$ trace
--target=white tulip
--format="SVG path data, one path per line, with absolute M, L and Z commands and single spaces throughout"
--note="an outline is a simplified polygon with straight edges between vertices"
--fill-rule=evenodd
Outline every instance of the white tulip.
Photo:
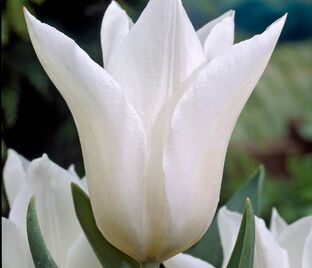
M 266 227 L 264 221 L 256 216 L 255 219 L 255 225 L 256 229 L 255 243 L 254 268 L 270 268 L 274 267 L 293 268 L 305 268 L 312 267 L 311 251 L 312 245 L 312 216 L 305 217 L 288 226 L 283 219 L 277 214 L 276 210 L 273 210 L 271 221 L 271 231 Z M 218 211 L 218 224 L 223 250 L 224 259 L 222 267 L 226 267 L 232 253 L 238 234 L 242 215 L 236 212 L 233 212 L 224 207 Z
M 30 162 L 12 150 L 9 150 L 3 173 L 3 179 L 11 210 L 8 219 L 2 218 L 2 267 L 7 268 L 23 267 L 27 268 L 34 267 L 30 251 L 27 240 L 26 225 L 26 217 L 27 209 L 31 196 L 34 194 L 36 198 L 36 206 L 38 218 L 43 237 L 52 257 L 60 268 L 85 268 L 87 263 L 96 268 L 101 266 L 83 234 L 74 210 L 70 187 L 70 183 L 74 182 L 81 185 L 81 181 L 70 172 L 63 169 L 55 164 L 45 155 L 37 159 Z
M 272 213 L 271 222 L 271 230 L 273 235 L 280 246 L 286 250 L 288 254 L 289 266 L 291 268 L 312 268 L 312 254 L 311 256 L 312 248 L 312 216 L 304 217 L 300 219 L 289 225 L 281 218 L 276 209 L 273 209 Z
M 246 41 L 233 45 L 234 12 L 229 12 L 201 29 L 196 33 L 186 14 L 180 0 L 151 0 L 135 24 L 129 18 L 116 2 L 112 2 L 105 14 L 102 25 L 101 38 L 104 62 L 104 68 L 95 63 L 75 42 L 54 28 L 40 22 L 25 10 L 26 21 L 31 40 L 40 61 L 48 75 L 67 102 L 77 126 L 82 148 L 92 207 L 98 227 L 106 239 L 115 246 L 140 262 L 160 262 L 188 248 L 198 241 L 209 227 L 218 204 L 225 154 L 230 137 L 238 116 L 264 70 L 275 46 L 285 21 L 285 16 L 274 23 L 263 33 Z
M 180 253 L 166 261 L 165 263 L 164 261 L 164 266 L 167 268 L 187 268 L 185 267 L 192 268 L 215 268 L 212 265 L 200 259 L 187 254 L 184 254 Z

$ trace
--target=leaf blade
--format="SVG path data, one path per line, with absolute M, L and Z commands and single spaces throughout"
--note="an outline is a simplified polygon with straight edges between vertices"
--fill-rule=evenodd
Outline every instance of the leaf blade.
M 250 177 L 244 185 L 240 187 L 240 189 L 230 198 L 226 204 L 227 208 L 233 211 L 237 212 L 242 213 L 244 209 L 244 201 L 242 201 L 249 197 L 253 205 L 255 212 L 256 215 L 260 215 L 261 211 L 261 193 L 262 193 L 265 176 L 265 170 L 263 166 L 261 165 Z
M 28 205 L 27 214 L 27 233 L 28 241 L 30 249 L 34 264 L 36 268 L 59 268 L 55 262 L 50 254 L 48 249 L 44 241 L 40 228 L 36 211 L 36 205 L 34 196 L 33 195 Z
M 231 257 L 227 266 L 227 268 L 253 268 L 254 253 L 255 243 L 255 221 L 254 214 L 250 199 L 247 198 L 245 204 L 245 208 L 238 235 Z

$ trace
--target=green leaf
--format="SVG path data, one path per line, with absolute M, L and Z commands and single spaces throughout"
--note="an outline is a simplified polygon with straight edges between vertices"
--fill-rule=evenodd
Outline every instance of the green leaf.
M 247 198 L 246 200 L 244 212 L 239 231 L 238 235 L 231 257 L 227 266 L 227 268 L 253 268 L 254 255 L 255 241 L 255 223 L 254 214 L 250 199 Z
M 240 213 L 242 213 L 244 208 L 244 201 L 246 198 L 250 198 L 255 210 L 255 215 L 260 215 L 261 209 L 261 197 L 265 175 L 265 171 L 263 166 L 260 166 L 251 176 L 247 183 L 242 186 L 229 200 L 226 205 L 229 210 L 236 211 Z
M 133 259 L 116 248 L 107 241 L 101 233 L 99 229 L 97 228 L 94 216 L 93 214 L 89 197 L 86 194 L 78 185 L 72 183 L 71 186 L 74 204 L 75 209 L 77 217 L 84 232 L 87 238 L 95 253 L 102 265 L 106 268 L 140 268 L 139 264 Z
M 27 233 L 29 245 L 34 264 L 36 268 L 56 268 L 58 267 L 51 256 L 47 248 L 42 235 L 38 221 L 36 210 L 36 205 L 34 195 L 30 201 L 28 206 L 27 215 Z
M 217 267 L 219 267 L 222 265 L 223 255 L 221 242 L 218 229 L 217 221 L 215 217 L 210 226 L 208 230 L 205 234 L 200 241 L 187 251 L 185 252 L 191 255 L 202 259 L 208 262 Z M 260 166 L 251 176 L 247 183 L 242 186 L 229 200 L 225 205 L 231 210 L 236 211 L 242 213 L 243 211 L 244 200 L 248 197 L 251 199 L 253 204 L 255 204 L 257 214 L 261 213 L 260 212 L 261 206 L 261 195 L 263 187 L 264 179 L 265 172 L 263 166 Z

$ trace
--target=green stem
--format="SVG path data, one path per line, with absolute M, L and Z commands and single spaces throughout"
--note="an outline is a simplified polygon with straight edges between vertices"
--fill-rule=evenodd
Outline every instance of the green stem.
M 141 263 L 140 266 L 140 268 L 159 268 L 160 264 L 161 263 Z

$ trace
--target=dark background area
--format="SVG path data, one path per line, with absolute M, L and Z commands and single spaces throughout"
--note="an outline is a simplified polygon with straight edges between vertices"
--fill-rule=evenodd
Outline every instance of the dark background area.
M 266 71 L 246 106 L 235 129 L 227 156 L 221 198 L 221 204 L 242 184 L 261 162 L 266 166 L 267 178 L 264 194 L 264 215 L 268 218 L 272 206 L 276 206 L 289 222 L 297 218 L 312 213 L 312 146 L 312 5 L 310 0 L 285 1 L 219 0 L 183 0 L 184 5 L 196 29 L 230 9 L 236 10 L 236 42 L 261 32 L 275 20 L 288 11 L 289 15 L 279 43 Z M 81 151 L 76 129 L 71 115 L 64 101 L 46 75 L 36 57 L 28 36 L 22 12 L 22 6 L 26 6 L 36 17 L 60 30 L 72 38 L 96 61 L 101 65 L 100 34 L 100 27 L 103 14 L 110 1 L 98 0 L 75 1 L 71 0 L 1 0 L 2 12 L 2 26 L 1 33 L 2 55 L 1 69 L 2 103 L 2 166 L 5 160 L 7 148 L 12 148 L 29 159 L 37 158 L 46 152 L 52 160 L 61 166 L 68 167 L 73 162 L 81 176 L 84 172 Z M 117 1 L 125 8 L 135 21 L 146 4 L 146 0 Z M 9 210 L 2 190 L 2 214 L 6 214 Z

